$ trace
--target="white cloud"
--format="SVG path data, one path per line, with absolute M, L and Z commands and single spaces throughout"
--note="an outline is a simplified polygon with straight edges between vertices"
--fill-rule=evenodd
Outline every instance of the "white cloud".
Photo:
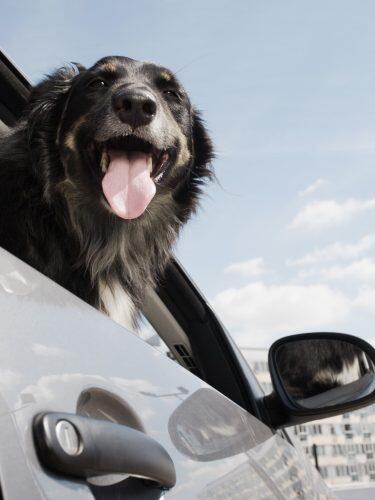
M 366 258 L 358 260 L 352 262 L 346 266 L 335 266 L 319 270 L 319 274 L 326 279 L 335 280 L 346 280 L 364 282 L 375 282 L 375 259 Z
M 266 270 L 263 258 L 255 258 L 249 260 L 231 264 L 226 267 L 224 271 L 226 273 L 235 274 L 239 274 L 243 276 L 250 277 L 259 276 L 265 273 Z
M 63 358 L 67 356 L 69 354 L 68 351 L 52 346 L 48 346 L 43 344 L 33 343 L 31 347 L 33 352 L 38 355 L 48 357 L 58 357 Z
M 300 270 L 297 274 L 297 278 L 300 279 L 304 280 L 312 277 L 316 277 L 316 276 L 318 273 L 316 269 L 309 268 L 311 269 L 304 269 Z
M 306 285 L 283 284 L 279 285 L 267 285 L 261 282 L 254 282 L 243 287 L 227 289 L 216 295 L 212 301 L 213 305 L 240 345 L 261 346 L 267 346 L 272 338 L 276 338 L 288 333 L 307 331 L 331 326 L 335 327 L 347 317 L 351 308 L 351 300 L 342 293 L 324 284 Z
M 364 309 L 372 313 L 375 313 L 375 288 L 371 287 L 364 287 L 360 292 L 355 300 L 355 305 Z
M 375 198 L 365 200 L 349 199 L 341 203 L 334 200 L 330 200 L 316 201 L 306 205 L 302 209 L 294 218 L 289 227 L 293 229 L 301 228 L 304 229 L 319 229 L 340 224 L 351 219 L 358 214 L 375 208 Z
M 287 264 L 294 266 L 302 266 L 309 265 L 341 259 L 346 259 L 357 258 L 375 246 L 375 234 L 368 234 L 355 243 L 348 243 L 336 242 L 327 246 L 322 248 L 318 248 L 298 259 L 288 261 Z
M 0 386 L 2 390 L 7 391 L 16 391 L 16 386 L 18 386 L 22 381 L 24 377 L 22 373 L 6 369 L 1 369 L 0 372 Z
M 315 192 L 327 183 L 327 181 L 325 179 L 319 178 L 305 189 L 300 191 L 298 194 L 301 197 L 307 196 Z

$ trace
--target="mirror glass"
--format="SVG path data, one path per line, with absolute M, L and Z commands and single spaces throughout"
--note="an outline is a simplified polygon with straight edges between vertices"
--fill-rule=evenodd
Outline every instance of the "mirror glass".
M 276 367 L 286 391 L 295 404 L 308 409 L 325 408 L 345 403 L 349 403 L 374 393 L 375 389 L 375 368 L 372 359 L 356 345 L 346 341 L 326 339 L 310 339 L 306 340 L 294 340 L 279 346 L 275 354 Z

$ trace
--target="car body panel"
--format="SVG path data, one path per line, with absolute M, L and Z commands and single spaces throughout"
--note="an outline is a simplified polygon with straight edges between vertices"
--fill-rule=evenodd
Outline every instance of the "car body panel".
M 0 312 L 1 320 L 0 343 L 0 464 L 1 484 L 5 498 L 70 498 L 85 499 L 94 497 L 85 482 L 65 479 L 46 472 L 40 465 L 34 450 L 31 421 L 38 412 L 51 411 L 76 413 L 82 394 L 94 388 L 107 394 L 124 405 L 124 424 L 139 427 L 165 447 L 176 465 L 177 485 L 165 493 L 165 498 L 191 499 L 196 498 L 316 498 L 321 493 L 325 499 L 330 495 L 321 479 L 313 476 L 312 469 L 296 449 L 254 417 L 158 351 L 61 287 L 5 251 L 0 249 Z

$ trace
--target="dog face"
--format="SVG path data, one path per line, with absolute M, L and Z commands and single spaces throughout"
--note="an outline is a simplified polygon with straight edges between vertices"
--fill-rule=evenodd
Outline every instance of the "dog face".
M 106 57 L 88 69 L 81 68 L 78 74 L 58 72 L 36 88 L 31 99 L 31 123 L 42 119 L 49 109 L 48 121 L 51 131 L 47 142 L 54 143 L 61 168 L 48 173 L 48 183 L 58 186 L 69 187 L 70 198 L 80 199 L 121 220 L 139 218 L 171 197 L 177 202 L 187 203 L 186 189 L 195 192 L 200 181 L 209 171 L 207 167 L 212 155 L 212 148 L 206 132 L 185 91 L 174 75 L 168 70 L 154 64 L 141 62 L 124 57 Z

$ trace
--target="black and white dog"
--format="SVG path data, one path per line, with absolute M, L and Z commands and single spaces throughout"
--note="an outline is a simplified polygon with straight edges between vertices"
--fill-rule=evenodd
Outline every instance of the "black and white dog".
M 86 301 L 109 314 L 113 319 L 129 327 L 135 327 L 146 288 L 155 286 L 170 258 L 172 246 L 181 228 L 196 208 L 202 184 L 211 177 L 212 144 L 197 112 L 191 105 L 185 90 L 170 71 L 155 64 L 140 62 L 124 57 L 105 57 L 88 70 L 77 64 L 57 70 L 33 89 L 24 115 L 16 127 L 0 141 L 0 245 Z

